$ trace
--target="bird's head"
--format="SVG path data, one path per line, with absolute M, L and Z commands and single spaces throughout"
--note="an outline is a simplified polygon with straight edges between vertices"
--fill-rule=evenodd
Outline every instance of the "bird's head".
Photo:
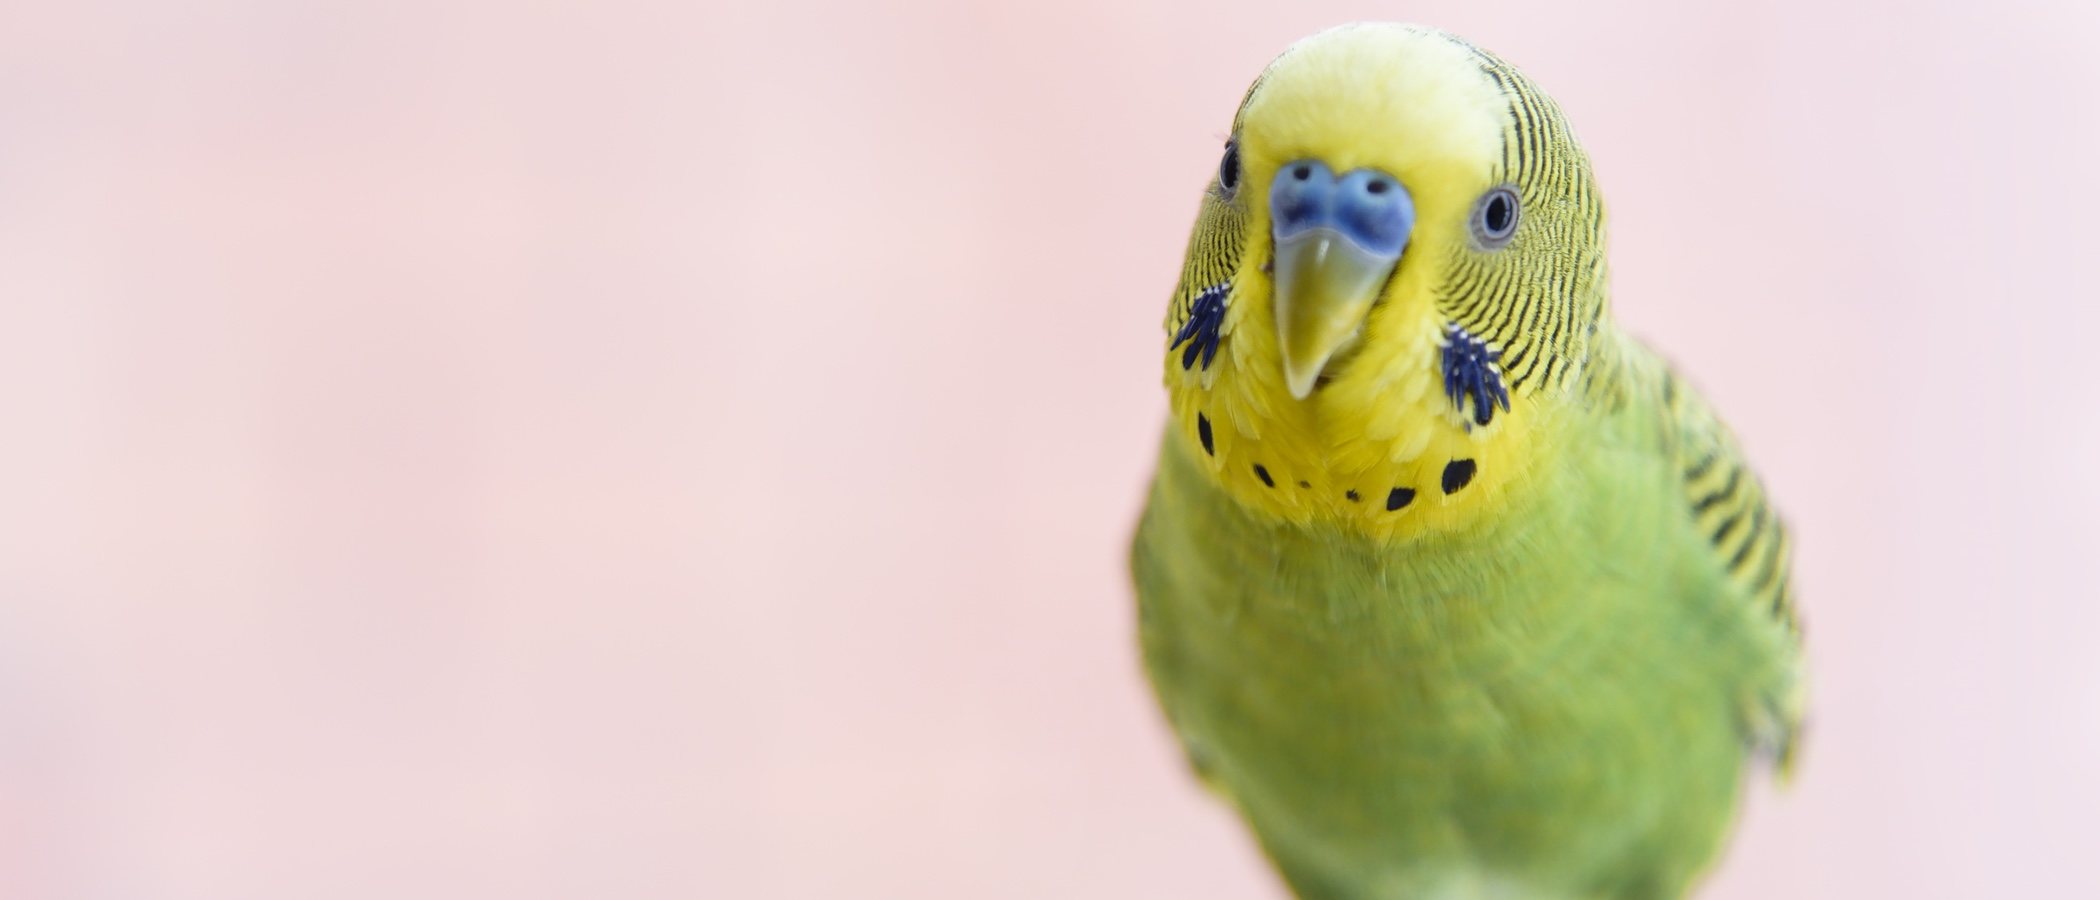
M 1179 435 L 1228 491 L 1249 506 L 1291 521 L 1337 520 L 1379 537 L 1420 534 L 1462 526 L 1514 489 L 1558 437 L 1559 411 L 1583 400 L 1591 342 L 1605 315 L 1602 213 L 1588 163 L 1553 103 L 1517 70 L 1452 35 L 1411 25 L 1365 24 L 1336 28 L 1302 40 L 1273 61 L 1247 92 L 1205 196 L 1169 316 L 1166 374 Z

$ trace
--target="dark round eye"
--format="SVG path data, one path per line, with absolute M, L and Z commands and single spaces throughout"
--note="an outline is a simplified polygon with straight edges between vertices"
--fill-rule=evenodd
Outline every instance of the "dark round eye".
M 1506 244 L 1514 234 L 1519 218 L 1519 201 L 1516 192 L 1511 187 L 1503 186 L 1492 189 L 1483 195 L 1476 205 L 1471 225 L 1476 241 L 1486 249 L 1496 249 Z
M 1236 142 L 1232 142 L 1227 145 L 1219 167 L 1219 184 L 1224 193 L 1229 196 L 1234 192 L 1240 179 L 1240 159 Z

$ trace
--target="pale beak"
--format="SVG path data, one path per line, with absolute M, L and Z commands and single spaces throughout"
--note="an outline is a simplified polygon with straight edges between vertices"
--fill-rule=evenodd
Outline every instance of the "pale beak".
M 1295 399 L 1310 396 L 1329 360 L 1360 333 L 1370 310 L 1381 295 L 1404 250 L 1415 216 L 1410 196 L 1396 178 L 1374 170 L 1358 169 L 1336 179 L 1324 164 L 1309 159 L 1280 167 L 1271 186 L 1274 302 L 1278 340 L 1286 384 Z

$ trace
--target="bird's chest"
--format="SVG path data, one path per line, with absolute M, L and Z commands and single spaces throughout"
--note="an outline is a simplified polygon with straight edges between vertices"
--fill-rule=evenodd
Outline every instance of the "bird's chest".
M 1668 610 L 1659 602 L 1666 585 L 1629 578 L 1621 566 L 1510 561 L 1493 566 L 1453 565 L 1451 558 L 1367 559 L 1345 553 L 1300 553 L 1254 562 L 1216 588 L 1188 597 L 1181 621 L 1181 652 L 1205 694 L 1206 716 L 1233 761 L 1290 782 L 1290 788 L 1355 793 L 1365 784 L 1393 785 L 1393 794 L 1346 802 L 1401 804 L 1422 812 L 1439 805 L 1473 804 L 1565 776 L 1590 777 L 1609 764 L 1601 750 L 1639 738 L 1644 724 L 1621 710 L 1667 702 Z
M 1666 547 L 1620 527 L 1583 530 L 1522 529 L 1495 540 L 1383 554 L 1285 531 L 1225 548 L 1176 584 L 1147 591 L 1146 646 L 1155 679 L 1194 758 L 1246 809 L 1274 853 L 1328 856 L 1335 869 L 1364 872 L 1363 859 L 1403 868 L 1410 860 L 1479 861 L 1605 858 L 1666 818 L 1668 796 L 1697 771 L 1681 755 L 1721 755 L 1727 726 L 1716 690 L 1676 648 L 1685 629 L 1672 596 L 1683 590 Z

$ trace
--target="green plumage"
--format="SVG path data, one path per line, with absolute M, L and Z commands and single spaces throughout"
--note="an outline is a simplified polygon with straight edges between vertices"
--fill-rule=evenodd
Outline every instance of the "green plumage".
M 1210 483 L 1184 437 L 1169 434 L 1134 551 L 1146 664 L 1163 704 L 1200 774 L 1237 803 L 1300 895 L 1310 897 L 1676 897 L 1709 861 L 1729 821 L 1743 761 L 1756 745 L 1777 743 L 1793 686 L 1791 630 L 1750 603 L 1694 520 L 1659 394 L 1595 417 L 1590 440 L 1567 447 L 1530 494 L 1476 533 L 1396 549 L 1329 529 L 1261 521 Z
M 1386 533 L 1322 512 L 1286 516 L 1247 499 L 1293 488 L 1229 480 L 1246 463 L 1198 440 L 1189 408 L 1211 411 L 1201 427 L 1233 428 L 1212 395 L 1237 375 L 1228 367 L 1205 381 L 1167 357 L 1177 405 L 1133 551 L 1145 666 L 1198 774 L 1239 808 L 1294 890 L 1304 898 L 1463 897 L 1668 898 L 1682 895 L 1718 854 L 1750 758 L 1786 756 L 1799 713 L 1798 635 L 1786 590 L 1787 538 L 1729 434 L 1700 399 L 1645 348 L 1620 334 L 1597 300 L 1597 328 L 1578 337 L 1566 378 L 1520 391 L 1515 410 L 1537 433 L 1521 461 L 1490 457 L 1487 465 L 1523 465 L 1525 474 L 1472 520 L 1416 533 Z M 1261 326 L 1251 313 L 1228 324 L 1231 331 Z M 1451 425 L 1454 443 L 1487 439 Z M 1283 424 L 1260 422 L 1273 448 Z M 1425 483 L 1423 507 L 1445 500 Z M 1460 305 L 1442 296 L 1422 309 Z

